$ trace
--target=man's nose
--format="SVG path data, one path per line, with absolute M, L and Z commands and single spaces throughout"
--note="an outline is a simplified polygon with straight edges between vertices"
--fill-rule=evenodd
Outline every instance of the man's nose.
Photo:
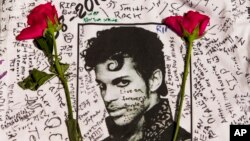
M 119 97 L 119 91 L 116 87 L 115 89 L 115 86 L 107 86 L 107 87 L 104 93 L 104 97 L 103 98 L 105 102 L 109 102 L 117 100 Z

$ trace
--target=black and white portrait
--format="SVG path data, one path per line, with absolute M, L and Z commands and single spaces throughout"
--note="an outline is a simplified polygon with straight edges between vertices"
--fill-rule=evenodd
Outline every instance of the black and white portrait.
M 86 39 L 84 49 L 80 51 L 81 63 L 80 63 L 84 69 L 82 70 L 90 76 L 85 75 L 86 77 L 90 77 L 92 85 L 96 85 L 93 89 L 92 94 L 90 91 L 89 95 L 99 94 L 104 103 L 107 113 L 105 118 L 105 122 L 108 132 L 108 137 L 103 140 L 108 141 L 171 141 L 173 137 L 175 127 L 174 116 L 169 101 L 173 102 L 168 97 L 168 92 L 166 76 L 166 56 L 164 48 L 171 47 L 159 39 L 159 34 L 166 34 L 166 28 L 161 25 L 144 25 L 144 27 L 138 27 L 134 25 L 123 25 L 119 26 L 109 26 L 102 30 L 97 31 L 93 37 Z M 187 141 L 191 139 L 191 133 L 181 127 L 179 134 L 178 141 Z M 85 25 L 82 30 L 84 37 L 84 29 L 88 30 L 89 25 Z M 145 27 L 153 28 L 155 32 L 151 31 Z M 85 99 L 80 95 L 79 99 Z

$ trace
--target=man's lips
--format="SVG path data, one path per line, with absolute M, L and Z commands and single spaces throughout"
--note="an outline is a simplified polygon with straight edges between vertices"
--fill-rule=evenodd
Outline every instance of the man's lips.
M 126 109 L 122 107 L 120 108 L 114 108 L 108 109 L 110 108 L 107 109 L 111 117 L 118 117 L 122 116 L 125 111 L 126 113 Z

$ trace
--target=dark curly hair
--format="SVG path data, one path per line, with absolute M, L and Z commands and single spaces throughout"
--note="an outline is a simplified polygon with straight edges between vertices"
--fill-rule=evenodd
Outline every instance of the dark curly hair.
M 123 67 L 125 57 L 131 57 L 135 65 L 135 69 L 142 77 L 147 85 L 149 79 L 154 71 L 158 69 L 162 70 L 163 78 L 162 84 L 157 91 L 158 94 L 163 95 L 167 95 L 167 90 L 165 82 L 165 67 L 164 54 L 162 50 L 163 48 L 163 43 L 159 39 L 156 33 L 137 27 L 113 27 L 113 28 L 97 32 L 97 37 L 89 39 L 87 43 L 87 49 L 83 51 L 81 55 L 85 58 L 85 69 L 88 71 L 93 70 L 98 63 L 103 63 L 109 59 L 116 61 L 116 67 L 111 67 L 111 63 L 108 68 L 110 71 L 114 71 L 118 70 Z

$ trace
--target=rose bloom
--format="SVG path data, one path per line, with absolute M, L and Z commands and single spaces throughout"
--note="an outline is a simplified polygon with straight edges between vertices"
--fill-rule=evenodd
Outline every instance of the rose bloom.
M 208 16 L 198 13 L 200 12 L 188 11 L 188 12 L 183 15 L 185 16 L 171 16 L 166 18 L 163 22 L 170 28 L 175 32 L 181 37 L 185 36 L 184 35 L 184 30 L 190 34 L 190 36 L 198 25 L 199 31 L 198 37 L 200 37 L 204 34 L 205 30 L 210 18 Z
M 115 61 L 111 60 L 107 60 L 106 62 L 98 64 L 96 67 L 96 80 L 100 87 L 101 93 L 107 109 L 111 117 L 118 126 L 123 126 L 128 125 L 132 123 L 137 123 L 143 120 L 142 117 L 145 112 L 153 106 L 150 99 L 148 90 L 146 84 L 144 80 L 139 73 L 135 70 L 134 63 L 131 58 L 125 58 L 124 63 L 121 69 L 116 71 L 112 71 L 108 70 L 109 65 Z
M 18 40 L 22 40 L 31 39 L 42 37 L 45 30 L 48 26 L 48 18 L 52 23 L 53 25 L 57 24 L 58 20 L 58 15 L 55 6 L 52 6 L 50 1 L 49 3 L 39 5 L 32 10 L 31 11 L 29 15 L 27 16 L 28 20 L 27 22 L 29 26 L 21 31 L 19 35 L 15 38 Z

